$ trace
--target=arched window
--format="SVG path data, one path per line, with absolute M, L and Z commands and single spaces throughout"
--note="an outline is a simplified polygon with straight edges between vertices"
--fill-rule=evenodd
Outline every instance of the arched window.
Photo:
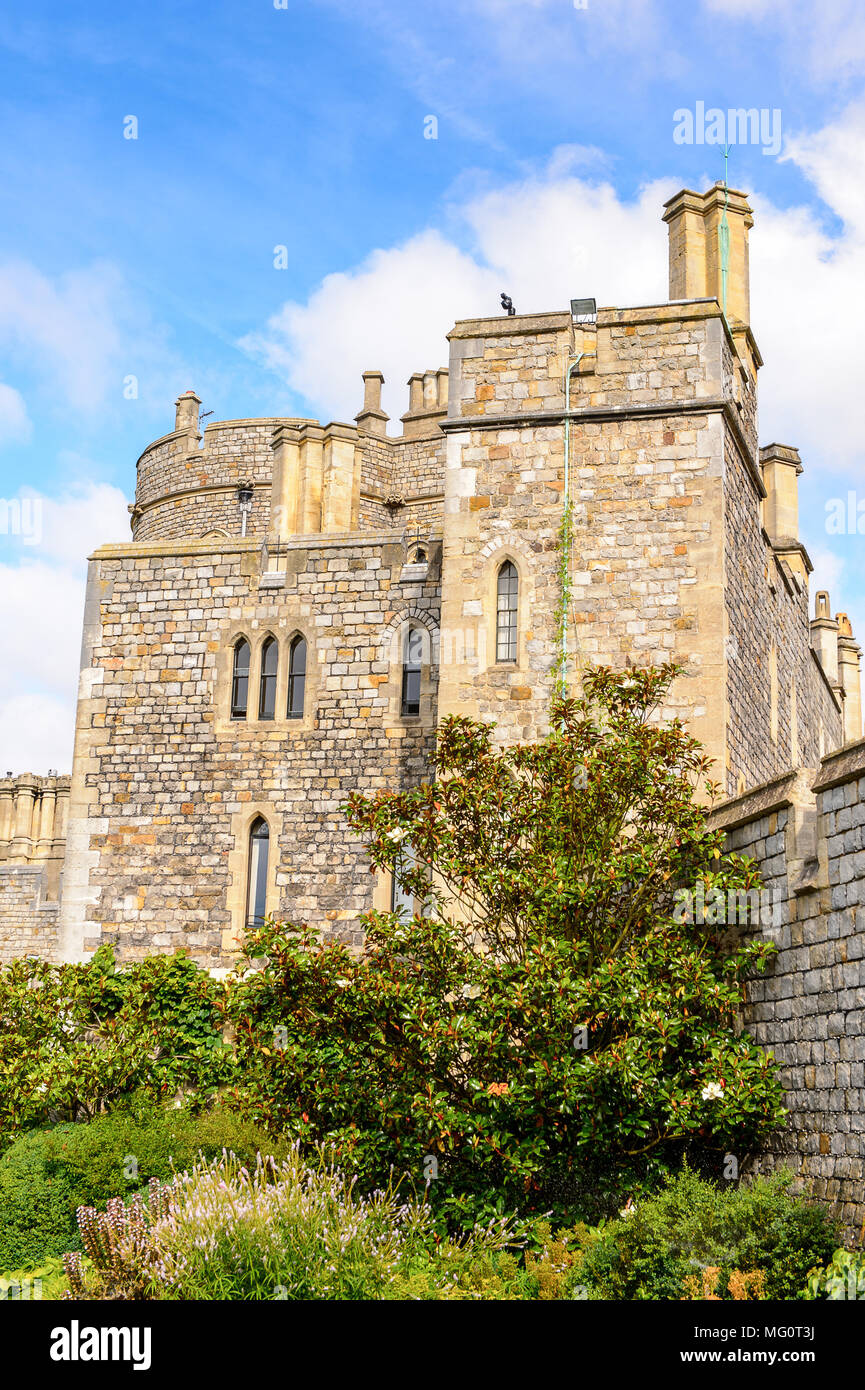
M 497 591 L 496 662 L 515 662 L 517 658 L 517 616 L 518 594 L 518 575 L 515 565 L 510 561 L 505 561 L 498 572 Z
M 266 909 L 266 897 L 269 843 L 269 827 L 263 817 L 258 817 L 252 824 L 249 834 L 248 861 L 247 927 L 260 926 L 264 921 Z
M 414 627 L 407 630 L 404 643 L 402 678 L 401 715 L 419 715 L 420 709 L 421 662 L 423 646 L 423 635 L 420 628 Z
M 307 643 L 305 638 L 299 635 L 292 640 L 289 651 L 289 668 L 287 718 L 302 718 L 304 710 L 305 687 L 307 656 Z
M 261 654 L 261 667 L 259 713 L 259 719 L 272 720 L 275 716 L 275 703 L 278 661 L 278 645 L 274 637 L 268 637 L 262 645 Z
M 241 638 L 235 643 L 233 654 L 231 699 L 231 719 L 245 719 L 247 715 L 250 660 L 250 646 L 246 638 Z

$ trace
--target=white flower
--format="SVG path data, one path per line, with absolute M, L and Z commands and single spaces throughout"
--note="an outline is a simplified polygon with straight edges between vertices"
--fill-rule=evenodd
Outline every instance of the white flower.
M 408 836 L 409 831 L 398 827 L 396 827 L 387 832 L 387 837 L 396 843 L 398 843 Z
M 702 1090 L 701 1095 L 703 1100 L 716 1100 L 723 1099 L 723 1089 L 719 1083 L 713 1081 L 708 1083 Z
M 474 985 L 464 984 L 461 989 L 461 993 L 464 998 L 473 999 L 479 997 L 482 992 L 480 986 Z
M 629 1197 L 627 1202 L 624 1208 L 620 1210 L 619 1215 L 624 1218 L 629 1218 L 633 1216 L 637 1209 L 637 1204 L 633 1202 L 633 1199 Z
M 352 981 L 342 978 L 338 978 L 335 982 L 338 988 L 342 989 L 350 987 Z

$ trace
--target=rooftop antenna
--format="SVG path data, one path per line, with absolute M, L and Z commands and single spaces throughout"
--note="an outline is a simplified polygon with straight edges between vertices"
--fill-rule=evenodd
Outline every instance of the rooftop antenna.
M 202 412 L 199 415 L 199 423 L 204 419 L 213 414 L 215 412 L 212 410 L 208 411 Z
M 722 305 L 723 315 L 729 326 L 727 311 L 727 287 L 729 267 L 729 251 L 730 231 L 727 217 L 728 195 L 728 169 L 729 145 L 725 145 L 723 150 L 724 160 L 724 189 L 725 195 L 723 212 L 718 229 L 721 277 Z

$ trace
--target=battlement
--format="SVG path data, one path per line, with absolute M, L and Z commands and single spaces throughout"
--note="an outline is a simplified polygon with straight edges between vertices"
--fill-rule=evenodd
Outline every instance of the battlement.
M 0 779 L 0 900 L 7 905 L 0 910 L 0 920 L 7 909 L 9 893 L 31 898 L 30 908 L 35 914 L 45 904 L 57 905 L 60 893 L 61 870 L 64 858 L 70 798 L 71 777 L 51 774 L 42 776 L 26 773 Z M 35 921 L 27 921 L 28 929 L 35 926 Z
M 447 414 L 447 368 L 415 374 L 409 381 L 409 409 L 402 418 L 403 435 L 387 435 L 388 416 L 381 410 L 382 373 L 364 372 L 364 401 L 354 424 L 297 417 L 271 417 L 216 421 L 200 431 L 200 397 L 188 390 L 176 400 L 175 430 L 150 443 L 137 461 L 136 503 L 130 508 L 133 539 L 137 543 L 258 536 L 280 543 L 295 535 L 326 534 L 411 525 L 426 527 L 440 520 L 443 491 L 443 441 L 440 427 Z

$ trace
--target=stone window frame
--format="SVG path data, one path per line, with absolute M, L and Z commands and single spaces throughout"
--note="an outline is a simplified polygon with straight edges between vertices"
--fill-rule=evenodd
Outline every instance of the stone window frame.
M 231 954 L 238 953 L 245 928 L 247 913 L 250 832 L 255 821 L 261 818 L 267 822 L 269 833 L 269 849 L 266 881 L 265 916 L 277 915 L 279 904 L 279 890 L 277 882 L 277 870 L 280 859 L 282 828 L 282 815 L 264 801 L 247 802 L 231 816 L 230 836 L 233 847 L 228 854 L 228 881 L 226 904 L 231 924 L 222 930 L 222 951 Z
M 230 650 L 230 682 L 228 698 L 228 716 L 231 723 L 240 725 L 247 722 L 249 718 L 250 700 L 250 677 L 252 668 L 253 652 L 253 645 L 246 633 L 242 631 L 232 639 Z M 238 649 L 242 643 L 246 643 L 249 653 L 249 659 L 245 674 L 246 686 L 245 698 L 242 714 L 235 714 L 234 688 L 237 677 L 237 663 Z
M 280 684 L 283 673 L 283 655 L 279 638 L 275 633 L 268 629 L 262 635 L 257 645 L 256 680 L 254 688 L 256 695 L 255 705 L 256 713 L 256 722 L 272 725 L 277 721 L 277 715 Z M 264 656 L 265 648 L 276 648 L 276 669 L 274 677 L 273 716 L 268 716 L 261 711 L 265 701 L 265 688 L 264 681 L 271 678 L 270 674 L 266 675 L 264 669 Z
M 259 628 L 253 628 L 253 619 L 247 616 L 231 624 L 222 637 L 218 654 L 215 687 L 215 733 L 245 742 L 252 739 L 285 740 L 310 731 L 315 725 L 316 700 L 320 685 L 321 667 L 310 623 L 290 614 L 276 622 L 270 619 Z M 302 637 L 307 643 L 306 673 L 303 716 L 289 718 L 287 713 L 290 646 L 296 637 Z M 250 644 L 251 654 L 248 685 L 247 715 L 245 719 L 231 717 L 231 695 L 234 649 L 241 636 Z M 268 637 L 276 640 L 278 652 L 275 715 L 272 720 L 258 716 L 261 682 L 261 652 Z
M 514 667 L 518 665 L 521 629 L 520 616 L 520 601 L 522 585 L 519 566 L 508 556 L 497 558 L 495 578 L 496 598 L 495 657 L 495 665 Z M 514 657 L 499 658 L 500 615 L 502 611 L 499 604 L 502 575 L 506 566 L 511 566 L 516 573 L 516 605 L 512 610 L 509 606 L 505 611 L 509 613 L 514 612 L 513 633 L 515 652 Z M 510 624 L 507 626 L 510 640 Z
M 521 671 L 527 667 L 526 643 L 527 639 L 525 616 L 531 612 L 534 599 L 532 574 L 527 557 L 509 536 L 485 547 L 483 554 L 486 561 L 482 584 L 482 603 L 485 622 L 486 651 L 491 658 L 485 663 L 488 667 L 503 671 Z M 498 661 L 498 579 L 502 566 L 507 562 L 513 564 L 517 572 L 516 648 L 516 660 Z
M 308 706 L 308 697 L 307 680 L 310 657 L 310 643 L 305 633 L 298 631 L 287 639 L 286 648 L 286 658 L 287 662 L 285 716 L 291 723 L 301 723 L 307 714 Z M 301 702 L 301 711 L 299 715 L 291 713 L 289 705 L 292 687 L 292 679 L 298 679 L 298 674 L 293 672 L 296 649 L 301 640 L 304 646 L 303 696 Z
M 387 705 L 383 723 L 385 728 L 432 728 L 439 680 L 439 653 L 440 629 L 432 614 L 414 604 L 410 604 L 391 619 L 384 631 L 382 641 L 383 656 L 388 665 L 388 682 L 384 689 L 387 696 Z M 418 715 L 402 715 L 403 654 L 409 630 L 414 627 L 424 632 L 424 645 L 421 663 L 420 708 Z

